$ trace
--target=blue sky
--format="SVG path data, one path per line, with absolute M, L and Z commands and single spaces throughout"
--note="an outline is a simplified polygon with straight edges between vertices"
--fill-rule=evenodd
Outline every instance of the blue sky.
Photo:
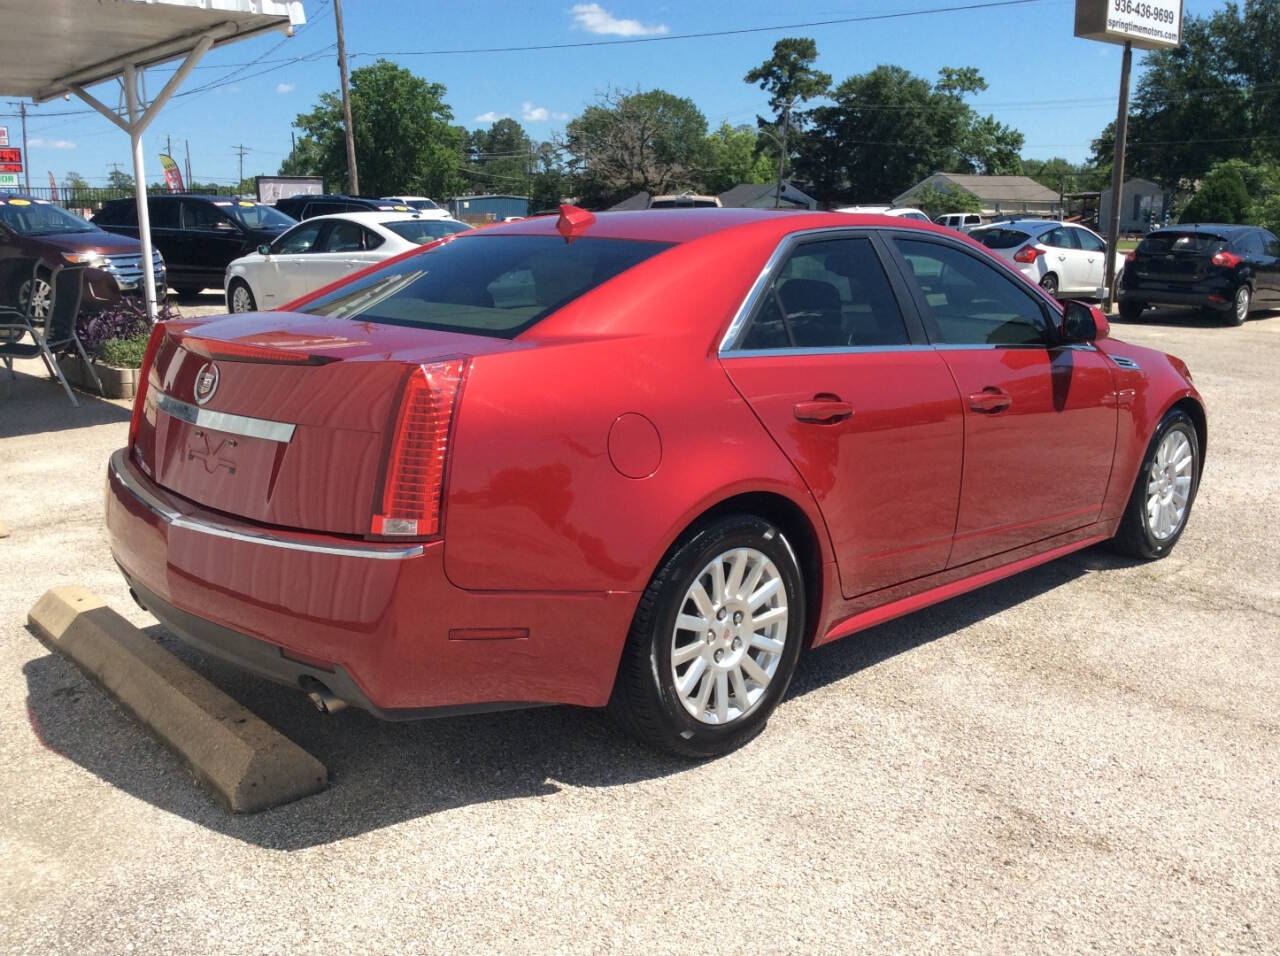
M 769 56 L 774 41 L 786 35 L 812 36 L 818 43 L 820 68 L 839 80 L 888 62 L 933 80 L 942 66 L 978 66 L 991 88 L 970 102 L 1026 135 L 1025 157 L 1087 159 L 1090 141 L 1115 114 L 1121 48 L 1073 37 L 1074 0 L 1035 0 L 1020 6 L 715 37 L 538 51 L 412 55 L 416 52 L 599 41 L 728 30 L 936 8 L 973 0 L 706 0 L 690 3 L 601 0 L 597 3 L 480 0 L 344 0 L 345 32 L 353 69 L 384 55 L 432 81 L 444 83 L 456 121 L 472 129 L 505 114 L 520 120 L 534 139 L 546 139 L 606 87 L 660 87 L 695 100 L 713 127 L 724 120 L 743 124 L 767 109 L 763 92 L 741 81 L 744 73 Z M 320 93 L 337 88 L 334 18 L 328 0 L 304 0 L 309 23 L 286 41 L 276 33 L 210 52 L 183 88 L 189 93 L 168 104 L 145 135 L 148 180 L 160 179 L 158 156 L 170 136 L 179 162 L 188 139 L 195 179 L 235 182 L 240 164 L 233 146 L 245 145 L 244 174 L 274 173 L 290 147 L 290 123 L 311 108 Z M 35 106 L 27 122 L 32 185 L 74 170 L 100 186 L 114 163 L 131 170 L 127 138 L 103 118 L 93 115 L 50 115 L 82 109 L 75 100 Z M 1207 14 L 1222 6 L 1221 0 L 1186 0 L 1186 14 Z M 156 70 L 147 87 L 158 91 L 168 70 Z M 20 134 L 15 116 L 4 121 L 16 146 Z M 99 97 L 115 103 L 115 92 L 102 86 Z M 202 85 L 219 83 L 213 90 L 191 93 Z

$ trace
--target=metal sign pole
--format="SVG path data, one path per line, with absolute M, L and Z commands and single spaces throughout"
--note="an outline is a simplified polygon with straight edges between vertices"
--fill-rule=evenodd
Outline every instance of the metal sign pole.
M 1128 118 L 1128 109 L 1132 55 L 1132 42 L 1125 41 L 1124 46 L 1116 127 L 1116 134 L 1113 163 L 1111 196 L 1112 200 L 1111 213 L 1107 236 L 1107 254 L 1104 277 L 1104 305 L 1109 309 L 1112 304 L 1113 287 L 1116 276 L 1115 268 L 1121 219 Z

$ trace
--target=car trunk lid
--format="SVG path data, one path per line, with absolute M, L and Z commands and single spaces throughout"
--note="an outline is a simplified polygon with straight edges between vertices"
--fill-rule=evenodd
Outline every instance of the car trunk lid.
M 1135 252 L 1134 270 L 1137 277 L 1173 283 L 1189 283 L 1203 279 L 1208 273 L 1213 255 L 1227 246 L 1227 239 L 1213 233 L 1189 232 L 1161 232 L 1150 235 L 1142 240 Z
M 204 507 L 268 525 L 337 534 L 367 536 L 381 497 L 387 455 L 404 386 L 415 369 L 424 364 L 519 346 L 505 340 L 302 315 L 247 314 L 201 323 L 175 323 L 169 327 L 156 352 L 144 414 L 133 452 L 135 461 L 161 486 Z

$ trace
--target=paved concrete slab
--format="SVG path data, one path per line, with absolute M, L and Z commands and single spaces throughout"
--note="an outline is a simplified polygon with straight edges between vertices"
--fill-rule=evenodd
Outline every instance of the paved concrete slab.
M 234 812 L 252 813 L 284 804 L 326 789 L 328 773 L 318 760 L 192 670 L 84 588 L 72 585 L 48 590 L 29 612 L 29 624 L 50 646 L 73 660 L 185 761 L 200 780 L 209 786 Z

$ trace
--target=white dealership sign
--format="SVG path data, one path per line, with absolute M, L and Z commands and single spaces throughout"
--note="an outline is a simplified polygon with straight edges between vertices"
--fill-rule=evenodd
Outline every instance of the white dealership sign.
M 1179 47 L 1181 43 L 1182 11 L 1183 0 L 1077 0 L 1076 9 L 1075 36 L 1120 44 L 1130 42 L 1137 49 L 1162 49 Z

